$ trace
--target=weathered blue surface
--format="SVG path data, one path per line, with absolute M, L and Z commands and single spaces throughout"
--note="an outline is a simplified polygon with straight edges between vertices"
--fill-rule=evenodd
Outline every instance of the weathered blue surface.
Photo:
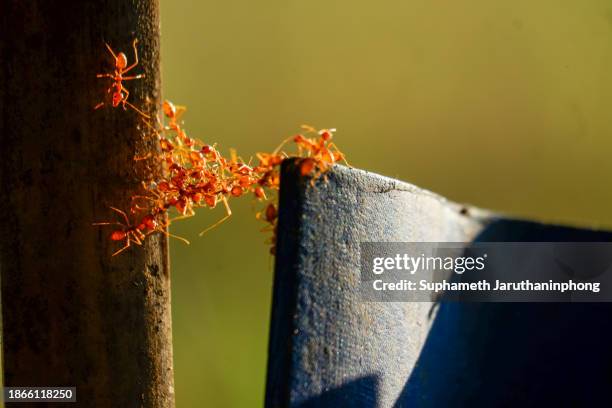
M 368 241 L 573 241 L 612 241 L 611 233 L 551 226 L 497 218 L 489 213 L 451 203 L 438 196 L 410 185 L 362 171 L 338 167 L 314 187 L 299 177 L 293 164 L 286 161 L 283 171 L 269 356 L 266 407 L 473 407 L 540 406 L 555 402 L 557 406 L 593 406 L 611 399 L 605 392 L 612 382 L 612 326 L 608 324 L 612 311 L 608 304 L 559 304 L 365 303 L 359 297 L 359 242 Z

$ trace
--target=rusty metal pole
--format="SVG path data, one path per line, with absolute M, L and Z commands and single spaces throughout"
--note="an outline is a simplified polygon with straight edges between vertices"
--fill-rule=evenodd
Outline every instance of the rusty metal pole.
M 136 112 L 108 106 L 94 112 L 93 107 L 104 98 L 109 81 L 95 78 L 97 73 L 112 71 L 113 62 L 103 43 L 107 42 L 117 51 L 123 51 L 133 62 L 132 40 L 137 37 L 140 63 L 133 73 L 145 73 L 145 79 L 127 82 L 131 102 L 152 116 L 156 114 L 160 101 L 159 6 L 157 0 L 120 0 L 55 2 L 43 0 L 0 0 L 0 214 L 0 255 L 4 384 L 8 386 L 76 386 L 79 406 L 112 407 L 174 407 L 168 253 L 166 237 L 155 234 L 141 247 L 130 248 L 119 257 L 110 257 L 119 243 L 108 240 L 111 229 L 91 226 L 95 221 L 118 220 L 108 205 L 127 208 L 141 181 L 162 171 L 154 161 L 134 162 L 133 157 L 155 150 L 156 144 Z

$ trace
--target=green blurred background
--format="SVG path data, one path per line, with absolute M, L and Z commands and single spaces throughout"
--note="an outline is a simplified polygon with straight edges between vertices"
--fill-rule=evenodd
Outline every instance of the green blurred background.
M 318 127 L 337 127 L 336 141 L 354 166 L 399 178 L 460 201 L 524 217 L 579 225 L 612 227 L 610 176 L 612 168 L 612 1 L 541 0 L 521 1 L 434 1 L 278 0 L 262 2 L 162 0 L 162 63 L 164 96 L 189 108 L 184 118 L 191 136 L 220 144 L 221 148 L 236 147 L 244 157 L 273 148 L 305 122 Z M 192 239 L 192 246 L 171 243 L 175 374 L 177 406 L 251 407 L 263 404 L 272 276 L 272 261 L 249 197 L 233 202 L 234 215 L 226 224 L 198 239 L 195 234 L 222 216 L 224 210 L 204 211 L 194 219 L 173 226 L 173 232 Z

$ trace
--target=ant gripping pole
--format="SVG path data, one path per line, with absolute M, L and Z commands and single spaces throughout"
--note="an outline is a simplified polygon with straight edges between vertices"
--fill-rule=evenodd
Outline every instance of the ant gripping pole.
M 155 150 L 155 143 L 143 121 L 146 116 L 154 117 L 160 104 L 159 51 L 159 6 L 157 0 L 103 0 L 67 2 L 2 0 L 0 18 L 0 210 L 0 260 L 2 313 L 3 377 L 5 386 L 75 386 L 77 399 L 83 406 L 152 407 L 174 407 L 168 253 L 166 236 L 157 233 L 141 245 L 132 245 L 116 258 L 111 256 L 117 249 L 117 242 L 109 239 L 112 229 L 91 226 L 99 220 L 120 221 L 109 207 L 129 208 L 130 197 L 138 193 L 139 181 L 152 178 L 161 170 L 155 161 L 132 161 Z M 118 63 L 111 58 L 105 43 L 111 45 L 120 59 L 134 64 L 133 48 L 138 47 L 139 64 L 128 75 L 144 75 L 122 84 L 128 91 L 113 95 L 113 79 L 95 77 L 99 73 L 113 72 Z M 93 110 L 103 100 L 105 105 Z

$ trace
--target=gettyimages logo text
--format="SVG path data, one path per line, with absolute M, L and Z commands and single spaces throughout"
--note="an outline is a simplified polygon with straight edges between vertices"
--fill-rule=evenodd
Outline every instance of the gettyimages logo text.
M 419 271 L 451 271 L 457 274 L 462 274 L 467 271 L 476 270 L 481 271 L 485 269 L 485 261 L 488 256 L 486 253 L 481 256 L 474 257 L 472 256 L 458 257 L 426 256 L 424 253 L 416 257 L 405 253 L 403 254 L 396 254 L 395 257 L 374 257 L 372 264 L 372 273 L 379 275 L 391 270 L 402 270 L 413 275 Z

